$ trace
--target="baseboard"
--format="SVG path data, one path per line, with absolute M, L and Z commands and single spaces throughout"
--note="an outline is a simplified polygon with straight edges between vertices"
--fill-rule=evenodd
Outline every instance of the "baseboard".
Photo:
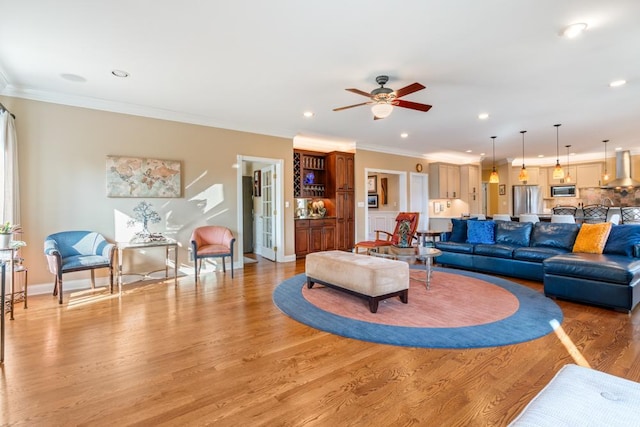
M 86 279 L 64 280 L 64 292 L 70 291 L 74 291 L 91 288 L 91 282 L 90 277 Z M 53 282 L 48 283 L 36 284 L 28 284 L 28 294 L 33 295 L 52 294 L 53 290 Z M 109 286 L 109 277 L 96 277 L 95 287 L 104 287 Z M 178 277 L 193 276 L 194 273 L 193 268 L 180 268 Z M 289 255 L 276 262 L 296 262 L 296 256 L 294 255 Z M 217 270 L 204 267 L 207 264 L 203 265 L 201 273 L 209 273 L 214 272 Z M 225 262 L 226 266 L 229 270 L 231 267 L 230 262 Z M 236 270 L 240 268 L 236 262 L 233 268 Z

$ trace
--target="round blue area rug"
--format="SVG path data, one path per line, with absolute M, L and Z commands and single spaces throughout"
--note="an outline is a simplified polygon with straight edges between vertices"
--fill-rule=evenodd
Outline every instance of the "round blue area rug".
M 553 326 L 562 323 L 563 313 L 556 303 L 539 292 L 507 280 L 478 273 L 440 268 L 435 268 L 430 290 L 426 290 L 423 282 L 419 282 L 424 267 L 412 266 L 408 305 L 402 304 L 398 298 L 383 300 L 377 314 L 369 313 L 366 300 L 316 284 L 312 289 L 306 289 L 306 276 L 301 274 L 284 281 L 273 292 L 273 301 L 280 310 L 295 320 L 314 328 L 345 337 L 378 343 L 412 347 L 457 349 L 503 346 L 529 341 L 546 335 L 553 331 Z M 411 324 L 435 324 L 430 317 L 444 320 L 443 325 L 433 326 L 405 326 L 403 321 L 396 322 L 392 317 L 400 317 L 399 313 L 411 319 Z M 514 301 L 513 307 L 506 310 L 495 319 L 495 313 Z M 498 299 L 486 298 L 492 287 L 500 292 L 490 291 Z M 324 296 L 331 301 L 327 304 L 317 304 Z M 465 326 L 449 327 L 458 323 Z

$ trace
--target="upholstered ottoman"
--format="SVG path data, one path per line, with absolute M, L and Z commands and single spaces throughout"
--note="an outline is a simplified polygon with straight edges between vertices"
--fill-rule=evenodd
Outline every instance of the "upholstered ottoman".
M 533 399 L 510 425 L 514 427 L 603 426 L 611 427 L 620 426 L 640 426 L 640 383 L 638 383 L 585 367 L 570 364 L 564 366 L 548 384 Z
M 405 262 L 340 251 L 328 251 L 308 254 L 306 258 L 306 266 L 307 285 L 310 290 L 316 282 L 332 288 L 347 292 L 354 295 L 368 299 L 370 311 L 376 314 L 379 301 L 391 297 L 398 296 L 403 303 L 408 303 L 409 276 L 409 267 Z

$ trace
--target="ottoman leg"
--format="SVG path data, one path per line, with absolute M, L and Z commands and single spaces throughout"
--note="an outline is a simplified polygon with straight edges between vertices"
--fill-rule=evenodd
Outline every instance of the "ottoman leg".
M 402 291 L 399 297 L 402 303 L 407 304 L 408 302 L 408 289 L 403 291 Z
M 371 313 L 375 313 L 377 312 L 379 299 L 376 297 L 370 297 L 369 300 L 369 306 Z

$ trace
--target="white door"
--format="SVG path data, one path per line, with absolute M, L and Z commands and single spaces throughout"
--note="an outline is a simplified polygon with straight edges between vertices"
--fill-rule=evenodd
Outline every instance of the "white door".
M 425 174 L 411 173 L 410 194 L 410 211 L 420 213 L 419 223 L 417 229 L 418 230 L 429 230 L 429 214 L 428 175 Z
M 276 252 L 274 244 L 274 238 L 276 230 L 276 213 L 274 201 L 275 181 L 275 165 L 271 165 L 261 170 L 261 180 L 262 220 L 262 244 L 261 255 L 266 258 L 275 261 L 276 259 Z

